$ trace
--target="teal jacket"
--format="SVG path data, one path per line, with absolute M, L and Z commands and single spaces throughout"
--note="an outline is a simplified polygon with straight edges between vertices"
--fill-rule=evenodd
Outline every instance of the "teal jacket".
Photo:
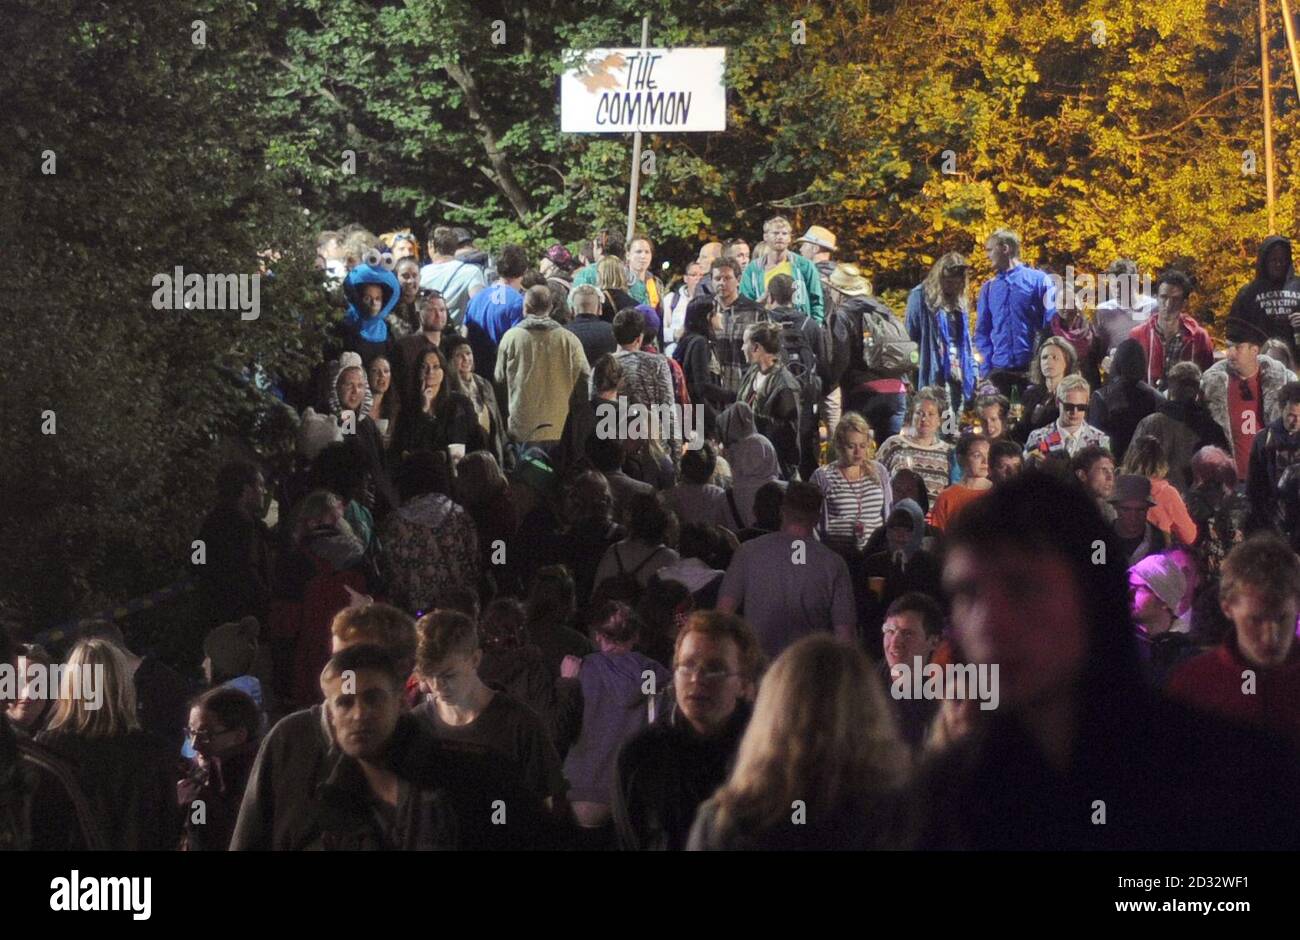
M 815 264 L 794 251 L 788 251 L 787 255 L 791 263 L 794 282 L 794 305 L 803 312 L 819 322 L 824 322 L 824 302 L 819 273 Z M 757 257 L 747 265 L 740 280 L 740 292 L 754 301 L 761 301 L 766 293 L 763 259 Z

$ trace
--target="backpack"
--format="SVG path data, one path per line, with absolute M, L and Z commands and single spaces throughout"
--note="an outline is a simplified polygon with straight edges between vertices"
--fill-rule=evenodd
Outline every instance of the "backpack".
M 625 568 L 617 543 L 611 548 L 618 568 L 618 573 L 606 578 L 597 585 L 594 594 L 602 600 L 615 600 L 622 601 L 633 607 L 638 604 L 645 590 L 636 577 L 637 573 L 661 552 L 663 546 L 657 547 L 630 571 Z
M 873 372 L 889 378 L 902 378 L 916 367 L 919 358 L 918 344 L 910 339 L 903 324 L 885 304 L 872 297 L 862 297 L 863 354 L 866 367 Z
M 781 326 L 781 362 L 798 382 L 801 390 L 801 401 L 804 408 L 814 408 L 823 396 L 821 381 L 818 371 L 818 357 L 813 343 L 808 336 L 807 328 L 811 321 L 807 316 L 774 310 L 770 312 L 771 319 Z

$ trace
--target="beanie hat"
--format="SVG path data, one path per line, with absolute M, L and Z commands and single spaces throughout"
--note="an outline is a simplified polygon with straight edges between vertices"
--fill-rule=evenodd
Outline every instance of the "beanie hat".
M 246 674 L 252 669 L 257 650 L 257 643 L 260 627 L 257 617 L 247 616 L 239 621 L 222 624 L 208 633 L 203 645 L 205 655 L 211 662 L 213 680 L 219 682 Z

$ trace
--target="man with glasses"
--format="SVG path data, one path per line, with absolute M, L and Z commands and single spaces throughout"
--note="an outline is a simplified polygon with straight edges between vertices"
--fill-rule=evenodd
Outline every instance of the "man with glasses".
M 762 302 L 767 295 L 769 282 L 778 274 L 787 274 L 795 282 L 794 305 L 804 314 L 822 323 L 824 316 L 824 301 L 818 269 L 814 263 L 796 252 L 789 251 L 792 229 L 788 219 L 776 215 L 764 224 L 764 240 L 767 246 L 766 253 L 753 259 L 744 268 L 740 284 L 740 292 L 753 301 Z
M 1260 328 L 1240 317 L 1231 317 L 1225 322 L 1226 358 L 1206 370 L 1201 379 L 1202 397 L 1209 412 L 1222 429 L 1237 467 L 1239 481 L 1246 481 L 1249 474 L 1250 453 L 1256 436 L 1282 415 L 1278 394 L 1285 385 L 1297 377 L 1279 361 L 1259 355 L 1267 337 Z
M 1072 458 L 1084 448 L 1095 445 L 1109 450 L 1109 438 L 1105 433 L 1090 425 L 1085 421 L 1090 395 L 1090 387 L 1087 380 L 1078 375 L 1069 375 L 1059 382 L 1055 390 L 1061 415 L 1056 422 L 1033 431 L 1028 438 L 1024 452 L 1026 461 L 1041 461 L 1051 455 L 1061 455 Z
M 613 813 L 620 847 L 626 850 L 684 850 L 697 807 L 724 782 L 747 723 L 762 663 L 762 654 L 754 632 L 742 618 L 714 611 L 692 613 L 677 637 L 674 658 L 674 705 L 653 724 L 639 731 L 624 744 L 617 757 Z
M 1214 363 L 1213 345 L 1208 333 L 1186 312 L 1192 288 L 1191 278 L 1182 271 L 1172 270 L 1162 274 L 1157 281 L 1156 316 L 1137 326 L 1130 332 L 1129 337 L 1138 341 L 1147 357 L 1147 382 L 1162 391 L 1167 387 L 1165 377 L 1174 364 L 1183 361 L 1193 361 L 1204 371 Z

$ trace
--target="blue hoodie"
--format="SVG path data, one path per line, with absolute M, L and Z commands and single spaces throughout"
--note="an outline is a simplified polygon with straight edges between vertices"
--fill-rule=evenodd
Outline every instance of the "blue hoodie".
M 388 340 L 389 332 L 386 320 L 400 298 L 401 290 L 399 282 L 394 273 L 382 267 L 363 264 L 354 268 L 347 276 L 344 282 L 344 293 L 348 303 L 348 309 L 343 321 L 347 332 L 356 335 L 368 343 L 381 344 Z M 359 289 L 363 284 L 378 284 L 383 291 L 383 306 L 377 316 L 372 317 L 364 316 L 357 304 Z

